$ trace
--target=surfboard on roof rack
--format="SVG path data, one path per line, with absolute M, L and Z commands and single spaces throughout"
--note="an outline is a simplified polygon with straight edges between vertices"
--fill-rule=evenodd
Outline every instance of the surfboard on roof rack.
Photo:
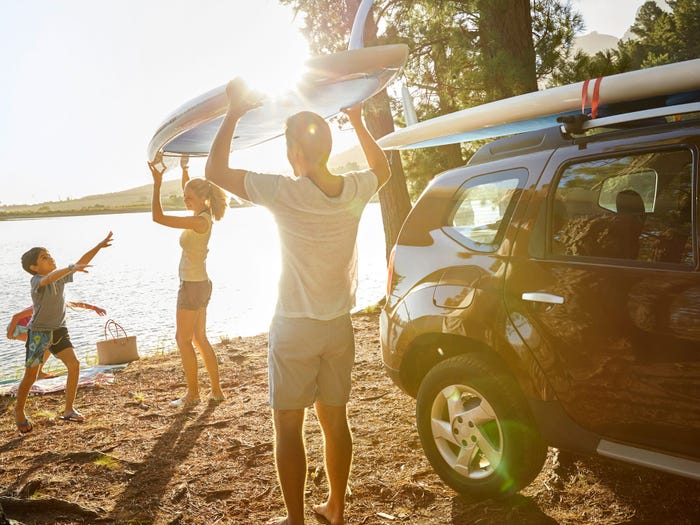
M 575 116 L 583 113 L 595 119 L 664 107 L 679 106 L 700 101 L 700 59 L 687 61 L 614 75 L 525 94 L 473 107 L 417 123 L 398 130 L 379 139 L 378 142 L 383 149 L 411 149 L 443 145 L 515 134 L 558 125 L 558 118 Z

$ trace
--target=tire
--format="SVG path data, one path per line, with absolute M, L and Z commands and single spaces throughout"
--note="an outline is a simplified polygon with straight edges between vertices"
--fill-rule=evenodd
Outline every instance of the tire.
M 511 495 L 527 485 L 537 476 L 546 458 L 547 448 L 534 426 L 528 406 L 514 379 L 485 355 L 467 354 L 448 359 L 435 366 L 424 378 L 417 395 L 417 427 L 424 451 L 432 467 L 447 485 L 459 493 L 473 500 Z

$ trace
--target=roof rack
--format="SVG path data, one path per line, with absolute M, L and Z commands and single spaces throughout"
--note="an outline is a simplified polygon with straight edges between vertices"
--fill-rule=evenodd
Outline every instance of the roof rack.
M 563 135 L 567 137 L 574 135 L 579 135 L 594 128 L 609 127 L 614 125 L 637 121 L 696 112 L 700 112 L 700 102 L 689 103 L 650 109 L 593 119 L 585 115 L 576 115 L 572 117 L 561 117 L 557 120 L 562 123 L 560 129 Z

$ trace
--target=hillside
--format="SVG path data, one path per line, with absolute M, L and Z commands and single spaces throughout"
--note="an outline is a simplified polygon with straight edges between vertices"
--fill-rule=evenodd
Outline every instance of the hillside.
M 335 173 L 341 173 L 357 169 L 363 169 L 367 167 L 367 163 L 360 146 L 358 145 L 343 152 L 333 155 L 329 160 L 328 166 L 331 171 Z
M 72 211 L 83 212 L 106 210 L 113 210 L 121 208 L 144 210 L 149 210 L 152 190 L 152 183 L 141 186 L 117 192 L 87 196 L 80 198 L 57 201 L 50 201 L 34 204 L 24 204 L 0 206 L 0 214 L 48 213 L 52 212 L 63 213 Z M 179 180 L 169 180 L 163 182 L 161 195 L 164 206 L 168 207 L 168 201 L 171 196 L 175 199 L 181 197 L 182 193 Z
M 589 55 L 595 55 L 597 52 L 616 48 L 619 39 L 611 35 L 601 34 L 594 31 L 588 34 L 581 36 L 575 38 L 574 45 L 576 50 L 580 50 Z

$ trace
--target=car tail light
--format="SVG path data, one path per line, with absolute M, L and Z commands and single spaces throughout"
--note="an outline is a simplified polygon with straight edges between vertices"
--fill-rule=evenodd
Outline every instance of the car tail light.
M 388 302 L 391 293 L 393 276 L 395 254 L 396 250 L 396 246 L 394 246 L 391 251 L 389 256 L 388 265 L 387 278 L 387 282 L 386 297 Z

